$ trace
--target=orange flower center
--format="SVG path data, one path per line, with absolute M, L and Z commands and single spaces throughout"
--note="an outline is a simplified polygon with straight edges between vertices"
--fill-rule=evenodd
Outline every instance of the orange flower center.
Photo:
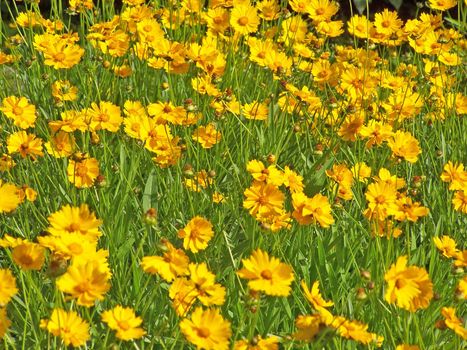
M 53 56 L 54 60 L 60 62 L 62 62 L 66 57 L 66 56 L 63 52 L 59 52 L 54 55 Z
M 32 264 L 33 262 L 33 258 L 29 255 L 22 255 L 19 257 L 19 261 L 20 261 L 22 265 L 28 266 Z
M 390 21 L 386 20 L 381 23 L 382 27 L 386 28 L 390 27 Z
M 119 327 L 120 328 L 126 331 L 127 330 L 131 328 L 128 322 L 124 320 L 125 321 L 117 321 L 117 323 Z
M 109 116 L 108 115 L 104 113 L 101 113 L 99 114 L 97 119 L 102 122 L 107 122 L 109 120 Z
M 78 164 L 76 167 L 76 171 L 75 172 L 76 176 L 81 177 L 85 177 L 87 174 L 88 170 L 86 166 L 87 165 L 82 164 Z
M 244 16 L 243 16 L 239 18 L 237 22 L 238 24 L 242 26 L 246 26 L 247 25 L 249 21 L 248 22 L 248 17 Z
M 204 327 L 200 327 L 198 328 L 197 329 L 197 335 L 202 338 L 208 338 L 210 334 L 210 330 L 208 328 Z
M 318 8 L 317 10 L 316 8 L 316 15 L 323 15 L 325 12 L 326 11 L 322 8 Z
M 23 112 L 23 108 L 22 108 L 18 106 L 14 106 L 12 109 L 13 114 L 17 115 L 21 115 Z
M 149 25 L 145 25 L 143 28 L 144 31 L 147 32 L 151 32 L 152 28 L 153 27 Z
M 272 272 L 269 270 L 264 270 L 261 272 L 261 276 L 263 279 L 270 280 L 272 279 Z
M 222 17 L 215 17 L 213 20 L 213 21 L 215 24 L 219 24 L 223 23 L 223 21 Z
M 83 251 L 83 249 L 81 245 L 77 243 L 71 243 L 68 247 L 68 248 L 72 254 L 77 255 L 81 254 Z
M 69 232 L 72 232 L 79 231 L 80 227 L 79 228 L 79 224 L 75 223 L 73 223 L 69 225 L 66 230 Z
M 386 199 L 383 195 L 379 195 L 375 197 L 375 202 L 378 204 L 383 204 L 386 200 Z

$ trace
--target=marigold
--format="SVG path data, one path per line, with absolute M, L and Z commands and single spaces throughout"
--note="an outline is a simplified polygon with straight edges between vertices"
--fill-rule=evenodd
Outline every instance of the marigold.
M 294 279 L 294 275 L 292 269 L 289 265 L 283 263 L 278 259 L 274 257 L 270 257 L 267 253 L 257 248 L 248 259 L 242 259 L 244 268 L 236 272 L 242 278 L 249 280 L 248 284 L 249 288 L 255 291 L 263 291 L 265 294 L 273 296 L 288 296 L 290 292 L 291 288 L 290 286 Z

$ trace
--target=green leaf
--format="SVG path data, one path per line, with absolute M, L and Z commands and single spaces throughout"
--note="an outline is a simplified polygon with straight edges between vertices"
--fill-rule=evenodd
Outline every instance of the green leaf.
M 390 4 L 394 6 L 396 10 L 400 10 L 399 9 L 402 4 L 403 0 L 389 0 Z
M 366 9 L 367 5 L 368 5 L 373 1 L 371 0 L 353 0 L 353 2 L 359 13 L 362 14 L 365 9 Z
M 153 169 L 149 176 L 147 181 L 145 187 L 142 200 L 143 211 L 145 212 L 151 208 L 152 208 L 151 199 L 151 198 L 156 192 L 157 191 L 156 178 L 155 170 Z

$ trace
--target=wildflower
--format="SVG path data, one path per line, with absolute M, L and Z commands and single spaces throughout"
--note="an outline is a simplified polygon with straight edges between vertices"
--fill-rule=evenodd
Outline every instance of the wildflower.
M 16 285 L 16 280 L 12 273 L 9 269 L 0 269 L 0 279 L 2 282 L 0 286 L 0 308 L 1 308 L 10 302 L 11 298 L 18 292 Z
M 457 256 L 458 255 L 460 251 L 458 250 L 456 246 L 456 242 L 450 237 L 446 235 L 444 235 L 440 238 L 441 237 L 433 237 L 433 240 L 437 249 L 442 253 L 442 255 L 448 258 L 452 258 Z
M 267 253 L 257 248 L 248 259 L 241 259 L 244 267 L 236 273 L 242 278 L 249 280 L 248 284 L 249 288 L 255 291 L 263 291 L 265 294 L 273 296 L 288 296 L 291 288 L 290 285 L 294 279 L 294 275 L 290 266 L 279 261 L 281 260 L 274 257 L 270 257 Z
M 374 120 L 370 120 L 367 126 L 362 126 L 359 131 L 359 135 L 369 140 L 366 143 L 366 147 L 369 148 L 375 145 L 381 145 L 383 142 L 388 140 L 392 135 L 392 129 L 391 125 L 382 123 Z
M 358 162 L 353 166 L 351 170 L 354 178 L 355 178 L 360 182 L 366 183 L 368 178 L 372 175 L 371 174 L 372 169 L 364 162 Z
M 85 239 L 80 235 L 71 233 L 63 232 L 57 236 L 52 235 L 40 236 L 37 238 L 40 245 L 51 250 L 54 254 L 55 257 L 59 257 L 64 260 L 85 258 L 86 259 L 96 253 L 97 242 Z
M 399 221 L 403 221 L 407 220 L 412 222 L 416 222 L 419 218 L 428 215 L 429 211 L 426 207 L 422 206 L 417 202 L 414 203 L 411 198 L 404 195 L 402 195 L 396 199 L 395 204 L 398 208 L 394 208 L 394 213 L 393 213 L 395 220 Z
M 385 280 L 388 284 L 385 295 L 385 300 L 391 304 L 395 304 L 399 307 L 407 310 L 413 312 L 419 309 L 423 309 L 427 307 L 433 297 L 433 285 L 426 270 L 422 268 L 414 266 L 407 267 L 407 256 L 401 256 L 398 259 L 385 274 Z
M 388 145 L 391 149 L 394 156 L 403 158 L 411 163 L 415 163 L 417 160 L 419 154 L 421 154 L 421 149 L 420 151 L 418 140 L 411 135 L 411 134 L 407 132 L 397 131 L 388 141 Z
M 50 225 L 47 231 L 54 236 L 59 236 L 63 233 L 77 234 L 83 239 L 90 241 L 97 241 L 101 234 L 99 227 L 102 223 L 102 221 L 96 218 L 95 214 L 91 212 L 86 204 L 81 204 L 81 207 L 73 207 L 69 205 L 65 205 L 58 211 L 50 215 L 48 218 Z
M 119 305 L 110 310 L 104 311 L 101 315 L 102 321 L 106 323 L 111 329 L 116 331 L 116 338 L 126 341 L 143 337 L 146 333 L 143 329 L 139 327 L 143 321 L 140 317 L 136 317 L 135 313 L 132 308 L 127 307 L 123 307 Z
M 463 326 L 463 322 L 456 316 L 456 309 L 452 307 L 444 307 L 440 310 L 442 314 L 445 318 L 444 322 L 446 326 L 452 330 L 463 339 L 467 341 L 467 328 L 466 330 Z
M 181 331 L 189 341 L 200 349 L 211 350 L 227 350 L 229 346 L 229 339 L 232 333 L 229 321 L 223 319 L 218 309 L 210 309 L 204 310 L 200 307 L 197 307 L 191 315 L 190 319 L 186 318 L 181 321 L 180 326 Z
M 428 5 L 431 8 L 436 10 L 445 11 L 456 6 L 457 4 L 457 0 L 429 0 Z
M 420 348 L 416 345 L 401 344 L 396 347 L 396 350 L 420 350 Z
M 208 149 L 212 147 L 216 144 L 221 141 L 221 133 L 215 129 L 215 125 L 211 123 L 205 126 L 200 126 L 193 132 L 192 139 L 200 143 L 203 148 Z
M 278 214 L 282 211 L 285 195 L 276 186 L 262 182 L 254 181 L 251 187 L 244 191 L 245 198 L 243 203 L 243 207 L 249 210 L 250 215 L 255 216 L 259 213 L 260 215 Z
M 47 44 L 45 50 L 42 51 L 44 55 L 44 65 L 51 66 L 55 69 L 67 69 L 71 68 L 80 62 L 81 59 L 84 54 L 84 49 L 78 45 L 70 43 L 68 41 L 61 39 L 55 39 L 48 43 Z
M 444 165 L 442 173 L 440 177 L 443 182 L 449 182 L 449 190 L 460 190 L 467 186 L 467 171 L 464 170 L 464 165 L 461 163 L 453 163 L 452 161 L 448 161 L 448 163 Z
M 269 113 L 269 108 L 267 104 L 263 102 L 263 103 L 256 101 L 255 101 L 251 103 L 247 103 L 242 106 L 242 112 L 243 116 L 247 119 L 254 120 L 267 120 Z
M 164 252 L 163 256 L 144 256 L 140 264 L 145 272 L 153 274 L 159 274 L 162 278 L 168 282 L 172 281 L 177 277 L 188 274 L 189 257 L 180 249 L 177 249 L 168 241 L 164 243 L 165 252 Z
M 12 252 L 12 256 L 13 260 L 21 269 L 26 270 L 40 270 L 44 264 L 45 258 L 45 249 L 38 244 L 30 242 L 24 242 L 14 247 Z
M 306 12 L 315 25 L 321 22 L 326 22 L 330 21 L 332 16 L 333 16 L 338 12 L 339 8 L 338 4 L 331 0 L 310 0 L 306 6 L 305 9 Z
M 377 347 L 380 347 L 384 339 L 383 337 L 373 333 L 367 332 L 368 325 L 358 321 L 352 321 L 348 320 L 340 316 L 336 316 L 331 326 L 336 329 L 340 336 L 348 339 L 352 339 L 366 345 L 373 343 L 375 343 Z
M 364 215 L 369 219 L 375 218 L 379 220 L 383 220 L 394 213 L 397 208 L 395 203 L 397 196 L 396 188 L 384 182 L 377 182 L 369 185 L 365 194 L 365 196 L 368 202 L 368 208 L 364 211 Z
M 89 328 L 89 324 L 85 321 L 74 311 L 67 311 L 58 308 L 53 310 L 49 320 L 41 320 L 40 327 L 46 330 L 55 336 L 60 337 L 66 346 L 72 345 L 74 347 L 79 347 L 85 345 L 86 341 L 90 339 Z
M 383 12 L 375 14 L 375 18 L 374 25 L 377 32 L 385 35 L 390 36 L 398 31 L 401 27 L 403 23 L 398 17 L 397 12 L 393 11 L 389 11 L 387 8 Z
M 242 35 L 245 35 L 256 32 L 260 22 L 257 12 L 256 8 L 252 6 L 248 4 L 241 4 L 234 7 L 231 13 L 230 24 L 235 31 Z
M 467 214 L 467 191 L 463 189 L 463 191 L 460 190 L 455 192 L 452 201 L 453 206 L 456 211 Z
M 11 212 L 17 208 L 22 201 L 19 195 L 19 189 L 15 185 L 8 183 L 3 182 L 0 178 L 0 214 L 7 213 Z
M 34 126 L 36 118 L 36 109 L 34 105 L 29 103 L 25 97 L 10 96 L 3 99 L 0 109 L 8 118 L 13 119 L 15 125 L 22 129 L 26 129 Z
M 16 164 L 13 159 L 12 157 L 7 154 L 4 153 L 4 154 L 0 156 L 0 172 L 4 172 L 8 171 L 13 168 Z
M 321 295 L 319 288 L 319 281 L 315 281 L 312 286 L 312 290 L 308 289 L 305 281 L 301 281 L 301 286 L 306 297 L 316 311 L 318 311 L 322 321 L 328 325 L 333 321 L 333 315 L 326 309 L 335 304 L 331 301 L 325 301 Z
M 197 297 L 203 305 L 207 306 L 216 305 L 222 305 L 225 300 L 225 288 L 219 284 L 215 282 L 215 275 L 208 270 L 206 263 L 197 264 L 191 263 L 189 266 L 189 282 L 193 285 L 193 289 L 197 292 Z
M 75 141 L 73 134 L 62 131 L 60 131 L 51 137 L 50 141 L 46 142 L 45 145 L 47 152 L 56 158 L 68 157 L 72 155 L 74 150 L 76 146 Z
M 36 135 L 27 133 L 24 131 L 20 131 L 12 134 L 7 138 L 7 146 L 9 154 L 20 153 L 21 157 L 24 158 L 30 156 L 32 160 L 36 160 L 36 156 L 43 156 L 42 145 L 43 141 L 39 138 L 36 137 Z
M 172 305 L 176 312 L 180 316 L 185 316 L 189 311 L 199 296 L 198 292 L 192 282 L 185 278 L 176 278 L 171 285 L 169 291 L 169 297 L 172 301 Z
M 204 250 L 213 236 L 214 232 L 212 228 L 212 224 L 206 219 L 199 216 L 194 216 L 184 228 L 178 231 L 178 237 L 184 239 L 183 245 L 184 249 L 188 249 L 194 253 L 196 253 L 201 250 Z
M 94 131 L 103 130 L 107 130 L 111 132 L 117 132 L 123 120 L 121 116 L 121 112 L 119 107 L 109 102 L 104 101 L 100 101 L 98 106 L 94 101 L 91 105 L 91 108 L 87 109 L 87 114 L 91 121 L 90 124 L 90 129 Z
M 297 332 L 293 334 L 293 337 L 298 340 L 307 341 L 312 341 L 322 328 L 324 325 L 321 315 L 317 314 L 311 315 L 300 315 L 296 318 L 295 323 L 297 328 Z
M 260 336 L 254 336 L 251 341 L 245 340 L 240 340 L 235 342 L 233 350 L 278 350 L 279 348 L 278 337 L 272 336 L 267 338 L 263 338 Z
M 6 312 L 6 308 L 0 307 L 0 339 L 2 339 L 5 335 L 7 331 L 11 324 L 11 322 L 8 318 Z
M 70 101 L 74 101 L 77 99 L 77 95 L 78 91 L 77 87 L 71 84 L 70 81 L 66 80 L 58 80 L 53 82 L 52 87 L 52 95 L 55 99 L 57 102 Z
M 292 170 L 287 166 L 285 166 L 283 174 L 283 184 L 293 193 L 302 192 L 304 188 L 303 179 L 303 177 Z
M 92 187 L 96 178 L 99 174 L 99 164 L 97 159 L 90 157 L 86 154 L 79 154 L 77 160 L 70 159 L 67 168 L 67 172 L 68 180 L 78 188 L 85 188 Z
M 320 194 L 317 194 L 311 198 L 307 197 L 303 192 L 292 193 L 292 204 L 295 211 L 291 214 L 301 225 L 305 225 L 318 222 L 322 228 L 330 227 L 330 225 L 334 223 L 334 219 L 331 213 L 331 207 L 329 203 L 328 198 Z
M 101 262 L 93 260 L 89 260 L 84 263 L 74 263 L 68 267 L 67 272 L 58 279 L 56 283 L 59 290 L 67 294 L 70 294 L 71 298 L 77 299 L 77 304 L 87 307 L 93 307 L 96 300 L 104 300 L 104 295 L 110 288 L 109 280 L 111 274 L 107 271 L 107 267 L 102 265 Z

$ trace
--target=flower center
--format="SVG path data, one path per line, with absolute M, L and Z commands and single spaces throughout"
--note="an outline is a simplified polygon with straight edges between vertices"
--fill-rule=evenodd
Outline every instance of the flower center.
M 266 269 L 261 272 L 261 276 L 263 279 L 270 280 L 272 279 L 272 272 L 270 270 Z
M 17 115 L 21 115 L 23 112 L 23 108 L 16 106 L 14 106 L 12 110 L 13 114 Z
M 237 22 L 238 22 L 238 24 L 242 26 L 246 26 L 248 23 L 248 17 L 244 16 L 243 16 L 239 18 Z
M 57 53 L 52 57 L 55 59 L 55 60 L 60 62 L 64 60 L 66 57 L 66 56 L 63 52 L 59 52 Z
M 128 322 L 126 321 L 118 321 L 117 323 L 119 327 L 120 328 L 126 331 L 126 330 L 130 329 L 130 326 Z
M 198 328 L 197 329 L 197 335 L 202 338 L 208 338 L 210 334 L 210 330 L 208 328 L 204 327 L 200 327 Z

